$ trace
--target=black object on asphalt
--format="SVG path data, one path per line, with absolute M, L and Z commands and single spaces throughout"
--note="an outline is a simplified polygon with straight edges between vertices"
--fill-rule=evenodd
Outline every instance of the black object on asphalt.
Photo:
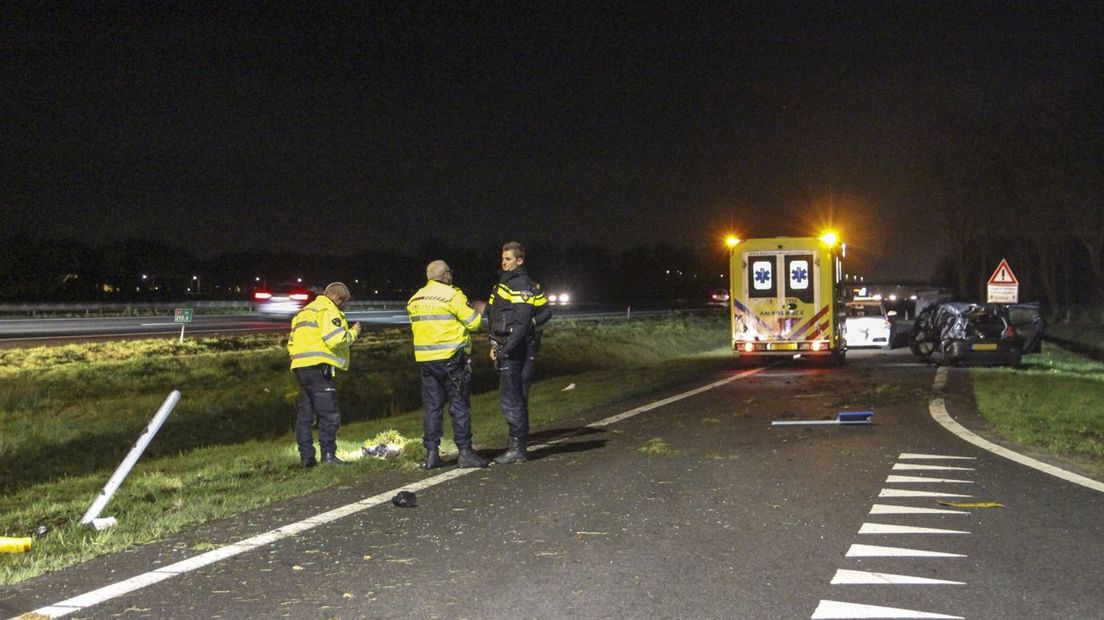
M 392 498 L 392 502 L 395 506 L 408 508 L 417 506 L 417 499 L 415 493 L 408 491 L 401 491 Z

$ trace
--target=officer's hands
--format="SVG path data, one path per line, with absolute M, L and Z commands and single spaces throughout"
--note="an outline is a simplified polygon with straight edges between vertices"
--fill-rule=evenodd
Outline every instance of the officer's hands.
M 495 348 L 491 348 L 493 349 L 490 349 L 490 359 L 493 361 L 497 361 L 497 351 Z
M 358 321 L 358 323 L 356 323 L 351 327 L 351 331 L 353 331 L 358 338 L 361 332 L 361 325 Z
M 484 301 L 479 300 L 475 300 L 470 303 L 474 311 L 479 314 L 483 314 L 486 304 Z

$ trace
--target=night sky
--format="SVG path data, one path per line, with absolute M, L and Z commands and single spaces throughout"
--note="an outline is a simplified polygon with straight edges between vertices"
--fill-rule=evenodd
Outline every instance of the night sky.
M 160 239 L 207 257 L 223 252 L 261 249 L 348 253 L 369 249 L 410 252 L 427 236 L 474 248 L 503 241 L 601 244 L 616 250 L 660 242 L 702 247 L 718 244 L 726 229 L 751 237 L 809 233 L 830 213 L 843 228 L 859 267 L 870 279 L 928 278 L 942 246 L 921 221 L 929 192 L 918 173 L 917 146 L 960 118 L 1035 125 L 1061 116 L 1104 57 L 1104 5 L 1098 2 L 724 3 L 711 10 L 688 3 L 561 4 L 544 2 L 228 3 L 80 3 L 62 8 L 17 0 L 0 7 L 0 199 L 9 231 L 38 236 L 70 236 L 96 244 L 124 238 Z

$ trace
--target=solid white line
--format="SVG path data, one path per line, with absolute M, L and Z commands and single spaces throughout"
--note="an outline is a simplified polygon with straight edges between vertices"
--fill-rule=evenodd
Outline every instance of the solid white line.
M 940 455 L 926 454 L 909 453 L 901 453 L 898 459 L 933 459 L 956 460 L 976 460 L 976 457 Z
M 964 557 L 968 557 L 965 555 L 933 551 L 894 547 L 856 544 L 852 544 L 845 557 L 937 557 L 941 558 Z
M 938 497 L 957 497 L 966 498 L 973 497 L 972 495 L 945 493 L 940 492 L 920 491 L 897 489 L 882 489 L 879 494 L 879 497 L 896 497 L 900 498 L 911 497 L 915 498 Z
M 899 525 L 875 523 L 863 523 L 858 532 L 860 534 L 971 534 L 967 531 Z
M 601 428 L 645 412 L 716 388 L 727 384 L 737 379 L 752 375 L 764 371 L 764 366 L 744 371 L 707 385 L 660 400 L 604 419 L 587 425 L 588 428 Z
M 834 585 L 964 585 L 964 582 L 895 574 L 863 571 L 838 569 L 830 583 Z
M 935 478 L 931 478 L 920 476 L 910 476 L 888 475 L 885 483 L 956 483 L 973 484 L 973 481 L 955 479 Z
M 906 506 L 901 506 L 882 504 L 874 504 L 868 514 L 953 514 L 968 515 L 973 513 L 967 511 L 963 511 L 944 509 L 927 508 Z
M 949 466 L 919 464 L 899 463 L 895 463 L 892 467 L 893 470 L 900 471 L 974 471 L 974 468 Z
M 947 410 L 943 398 L 935 398 L 930 401 L 929 410 L 932 418 L 952 433 L 966 441 L 992 453 L 1006 458 L 1020 464 L 1043 472 L 1072 483 L 1104 493 L 1104 483 L 1054 466 L 1020 454 L 984 439 L 953 420 Z M 946 368 L 941 367 L 937 372 L 934 386 L 936 390 L 941 390 L 945 384 L 947 375 Z
M 456 478 L 481 470 L 477 468 L 457 468 L 399 488 L 393 489 L 275 529 L 161 568 L 37 609 L 33 613 L 52 618 L 61 617 L 126 594 L 180 574 L 186 573 L 284 539 L 390 501 L 393 496 L 401 490 L 416 491 L 435 486 Z M 764 371 L 765 366 L 741 372 L 699 388 L 639 407 L 588 425 L 595 428 L 606 426 L 683 399 L 727 384 L 738 379 Z M 538 450 L 551 445 L 552 441 L 530 447 L 530 450 Z
M 821 600 L 810 620 L 866 619 L 931 619 L 962 620 L 963 617 L 903 609 L 826 600 Z

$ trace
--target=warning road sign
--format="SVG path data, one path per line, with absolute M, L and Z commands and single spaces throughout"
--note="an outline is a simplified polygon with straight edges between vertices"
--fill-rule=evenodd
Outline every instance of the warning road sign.
M 988 284 L 992 285 L 996 284 L 1007 285 L 1018 285 L 1019 283 L 1006 260 L 1002 258 L 998 266 L 989 279 Z
M 987 303 L 1018 303 L 1018 295 L 1019 283 L 1006 260 L 1002 258 L 997 268 L 990 277 L 987 286 Z

